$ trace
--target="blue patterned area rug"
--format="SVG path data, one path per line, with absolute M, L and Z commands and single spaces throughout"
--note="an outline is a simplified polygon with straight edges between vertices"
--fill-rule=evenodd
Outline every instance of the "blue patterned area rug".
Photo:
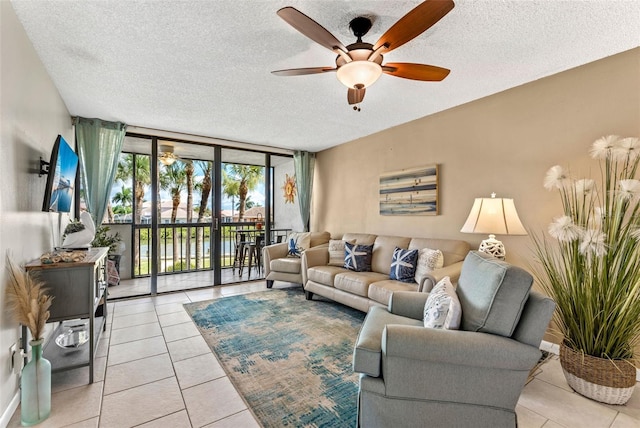
M 302 289 L 273 289 L 266 291 L 183 305 L 207 342 L 217 356 L 230 378 L 263 427 L 352 427 L 356 426 L 358 375 L 352 372 L 352 354 L 354 344 L 365 314 L 334 302 L 321 300 L 306 301 Z

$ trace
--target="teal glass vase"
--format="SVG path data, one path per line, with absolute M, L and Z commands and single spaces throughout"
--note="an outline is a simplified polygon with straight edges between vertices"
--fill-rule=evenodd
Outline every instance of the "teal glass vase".
M 21 382 L 21 422 L 22 426 L 30 426 L 35 425 L 43 421 L 50 415 L 51 405 L 51 365 L 49 361 L 42 356 L 42 346 L 44 339 L 29 341 L 32 348 L 32 358 L 25 366 L 22 371 Z

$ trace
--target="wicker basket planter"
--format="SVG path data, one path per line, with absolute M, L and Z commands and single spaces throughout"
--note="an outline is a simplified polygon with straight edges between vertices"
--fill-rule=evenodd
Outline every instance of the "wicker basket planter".
M 566 380 L 571 388 L 578 393 L 593 400 L 609 404 L 621 405 L 626 403 L 633 393 L 636 382 L 636 370 L 632 363 L 626 360 L 611 360 L 588 355 L 575 351 L 563 343 L 560 347 L 560 360 Z

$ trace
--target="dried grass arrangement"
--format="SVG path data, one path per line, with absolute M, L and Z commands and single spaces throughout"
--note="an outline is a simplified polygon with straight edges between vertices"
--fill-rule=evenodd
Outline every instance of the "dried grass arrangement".
M 545 188 L 559 191 L 564 212 L 549 226 L 548 232 L 553 239 L 533 235 L 536 260 L 541 264 L 533 267 L 539 283 L 556 302 L 555 320 L 560 332 L 568 346 L 577 351 L 596 357 L 608 359 L 634 359 L 634 350 L 640 343 L 640 179 L 636 176 L 640 165 L 640 139 L 609 136 L 594 141 L 591 151 L 592 157 L 600 162 L 600 182 L 592 179 L 573 179 L 565 169 L 559 166 L 551 167 L 545 179 Z
M 12 310 L 15 320 L 29 328 L 33 340 L 41 340 L 46 323 L 49 318 L 50 314 L 49 310 L 53 297 L 46 294 L 44 283 L 33 278 L 29 273 L 25 271 L 7 256 L 7 266 L 9 273 L 9 282 L 6 293 L 10 310 Z

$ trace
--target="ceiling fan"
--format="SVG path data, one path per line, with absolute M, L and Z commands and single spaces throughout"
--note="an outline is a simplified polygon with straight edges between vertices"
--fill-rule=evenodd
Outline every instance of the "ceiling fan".
M 336 72 L 338 80 L 348 87 L 347 98 L 348 102 L 357 112 L 361 109 L 356 105 L 363 101 L 366 89 L 378 79 L 382 73 L 409 79 L 423 81 L 441 81 L 449 74 L 450 70 L 432 65 L 396 62 L 383 64 L 383 55 L 403 45 L 427 30 L 454 8 L 453 0 L 426 0 L 405 15 L 383 34 L 375 44 L 363 42 L 362 37 L 370 30 L 372 23 L 370 19 L 365 17 L 356 17 L 348 24 L 357 39 L 355 43 L 345 46 L 327 30 L 315 21 L 293 7 L 285 7 L 276 12 L 280 17 L 305 36 L 337 54 L 336 67 L 316 67 L 278 70 L 271 73 L 281 76 L 294 76 L 332 72 Z
M 160 145 L 159 150 L 158 159 L 163 165 L 167 166 L 171 166 L 175 161 L 180 158 L 174 154 L 174 147 L 170 145 Z

